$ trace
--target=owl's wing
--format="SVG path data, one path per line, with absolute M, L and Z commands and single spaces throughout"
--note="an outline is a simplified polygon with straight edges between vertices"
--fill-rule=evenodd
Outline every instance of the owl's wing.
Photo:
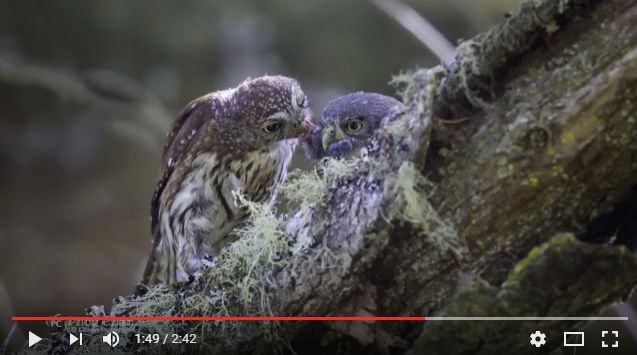
M 183 157 L 185 152 L 189 150 L 206 122 L 212 119 L 214 112 L 212 108 L 213 94 L 208 94 L 192 101 L 181 111 L 178 117 L 173 123 L 167 136 L 166 144 L 164 145 L 161 163 L 155 188 L 151 202 L 151 230 L 154 235 L 158 223 L 160 202 L 163 191 L 173 171 Z
M 158 177 L 151 202 L 151 232 L 154 239 L 150 256 L 146 266 L 142 282 L 144 284 L 150 284 L 155 267 L 156 259 L 155 255 L 161 238 L 159 231 L 161 196 L 175 168 L 184 157 L 185 154 L 197 140 L 199 133 L 204 129 L 206 122 L 213 119 L 214 111 L 212 107 L 214 99 L 214 94 L 208 94 L 192 101 L 180 113 L 178 117 L 173 123 L 167 136 L 167 140 L 164 146 Z

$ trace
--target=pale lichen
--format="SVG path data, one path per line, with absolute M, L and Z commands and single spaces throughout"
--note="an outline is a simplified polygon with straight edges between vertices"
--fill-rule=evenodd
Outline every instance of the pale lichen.
M 411 100 L 413 95 L 413 92 L 416 87 L 416 81 L 414 78 L 414 72 L 410 71 L 405 71 L 392 76 L 392 77 L 388 84 L 395 87 L 398 95 L 401 98 L 402 102 L 407 102 Z
M 448 222 L 443 220 L 429 200 L 435 186 L 425 178 L 411 162 L 404 162 L 400 167 L 397 173 L 389 178 L 386 185 L 387 193 L 394 198 L 389 210 L 389 218 L 400 220 L 413 224 L 437 246 L 443 250 L 450 250 L 460 255 L 464 253 L 458 236 L 452 225 Z
M 329 187 L 339 180 L 353 175 L 357 164 L 357 158 L 345 159 L 341 159 L 323 158 L 311 171 L 304 171 L 297 169 L 291 172 L 288 179 L 280 188 L 281 194 L 290 201 L 299 205 L 301 210 L 305 210 L 310 206 L 322 206 L 325 202 L 325 198 Z

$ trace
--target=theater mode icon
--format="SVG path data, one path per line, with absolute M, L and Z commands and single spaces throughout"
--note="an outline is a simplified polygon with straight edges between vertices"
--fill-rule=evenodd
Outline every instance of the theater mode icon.
M 584 346 L 584 332 L 564 332 L 563 335 L 563 343 L 564 347 L 579 347 Z

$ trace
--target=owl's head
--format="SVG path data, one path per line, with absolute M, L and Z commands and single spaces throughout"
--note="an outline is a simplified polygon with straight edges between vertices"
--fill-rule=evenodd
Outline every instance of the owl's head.
M 394 98 L 375 93 L 357 92 L 336 98 L 329 103 L 321 115 L 320 127 L 316 128 L 306 137 L 304 146 L 307 155 L 313 160 L 318 160 L 326 156 L 339 157 L 349 156 L 365 145 L 378 129 L 383 119 L 404 109 L 404 105 Z
M 301 137 L 310 131 L 313 127 L 308 99 L 296 80 L 283 76 L 263 76 L 253 79 L 248 79 L 233 90 L 227 106 L 236 123 L 247 129 L 242 129 L 243 141 L 263 144 Z

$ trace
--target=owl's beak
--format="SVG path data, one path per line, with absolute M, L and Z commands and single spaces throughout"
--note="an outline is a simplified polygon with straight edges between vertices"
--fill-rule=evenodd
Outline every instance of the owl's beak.
M 343 157 L 348 155 L 352 152 L 354 148 L 351 140 L 347 139 L 344 133 L 340 128 L 331 126 L 326 128 L 321 138 L 321 142 L 323 150 L 327 156 L 338 157 Z
M 303 136 L 312 131 L 315 127 L 314 123 L 309 119 L 304 119 L 297 127 L 297 133 L 299 136 Z
M 329 146 L 333 141 L 335 137 L 335 130 L 333 127 L 329 126 L 324 129 L 324 130 L 323 134 L 321 138 L 322 147 L 324 151 L 327 151 Z

